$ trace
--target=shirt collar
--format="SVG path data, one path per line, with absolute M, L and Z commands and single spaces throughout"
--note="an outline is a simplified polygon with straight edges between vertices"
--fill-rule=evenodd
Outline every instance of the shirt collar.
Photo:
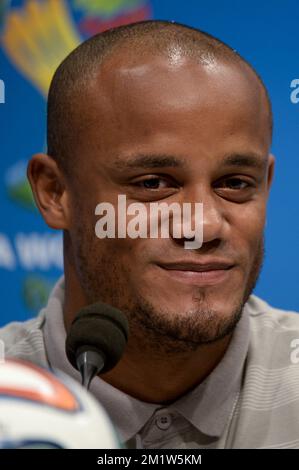
M 231 414 L 235 400 L 241 385 L 243 367 L 246 357 L 249 341 L 249 320 L 246 305 L 243 310 L 242 316 L 234 332 L 228 348 L 221 361 L 212 372 L 201 384 L 181 398 L 167 407 L 178 412 L 203 433 L 210 436 L 218 437 L 222 434 Z M 117 428 L 122 439 L 126 442 L 138 433 L 161 405 L 146 403 L 136 399 L 117 389 L 104 381 L 97 376 L 93 381 L 90 390 L 106 410 L 112 421 Z M 61 370 L 78 381 L 80 381 L 80 374 L 69 364 L 65 351 L 66 334 L 63 317 L 64 289 L 64 277 L 60 277 L 50 295 L 45 311 L 46 319 L 43 330 L 47 355 L 51 367 Z

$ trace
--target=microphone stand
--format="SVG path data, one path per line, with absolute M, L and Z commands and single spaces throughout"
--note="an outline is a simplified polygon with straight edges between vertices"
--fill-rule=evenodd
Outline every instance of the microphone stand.
M 99 373 L 103 368 L 105 364 L 105 360 L 103 356 L 100 352 L 93 350 L 86 350 L 83 346 L 79 351 L 76 358 L 77 367 L 80 372 L 83 387 L 89 390 L 91 382 L 95 376 L 99 374 Z

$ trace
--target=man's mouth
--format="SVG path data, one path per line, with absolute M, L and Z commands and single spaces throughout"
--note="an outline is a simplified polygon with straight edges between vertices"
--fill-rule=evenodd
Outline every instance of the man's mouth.
M 204 263 L 200 263 L 195 261 L 183 261 L 168 263 L 157 263 L 158 266 L 166 273 L 168 277 L 176 281 L 192 285 L 200 286 L 201 287 L 214 285 L 222 282 L 228 279 L 234 266 L 232 263 L 224 260 L 208 260 Z

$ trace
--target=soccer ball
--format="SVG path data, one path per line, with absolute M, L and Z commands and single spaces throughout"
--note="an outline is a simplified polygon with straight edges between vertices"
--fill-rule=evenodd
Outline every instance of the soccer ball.
M 7 360 L 0 365 L 0 448 L 31 448 L 104 449 L 114 449 L 121 448 L 119 440 L 112 424 L 104 410 L 93 397 L 76 382 L 67 376 L 59 372 L 53 373 L 29 363 L 17 360 Z

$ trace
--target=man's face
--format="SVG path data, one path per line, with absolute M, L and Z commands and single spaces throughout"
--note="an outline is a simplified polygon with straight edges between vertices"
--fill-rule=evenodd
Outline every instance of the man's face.
M 183 351 L 196 348 L 198 344 L 218 339 L 232 330 L 257 279 L 263 257 L 263 232 L 272 161 L 268 156 L 270 137 L 266 99 L 254 75 L 244 66 L 234 66 L 214 61 L 204 66 L 183 58 L 173 60 L 161 57 L 146 56 L 137 60 L 127 53 L 107 60 L 89 88 L 79 113 L 82 124 L 74 151 L 76 160 L 80 160 L 72 184 L 72 226 L 69 231 L 76 271 L 88 302 L 101 300 L 125 311 L 131 323 L 131 336 L 143 339 L 144 344 L 156 342 L 158 348 Z M 149 208 L 149 202 L 203 203 L 203 246 L 199 249 L 186 249 L 182 239 L 166 238 L 97 239 L 94 226 L 99 217 L 95 215 L 95 206 L 101 202 L 109 202 L 117 206 L 118 194 L 126 195 L 127 203 L 142 202 Z M 194 272 L 204 269 L 201 264 L 224 263 L 215 267 L 211 274 Z

